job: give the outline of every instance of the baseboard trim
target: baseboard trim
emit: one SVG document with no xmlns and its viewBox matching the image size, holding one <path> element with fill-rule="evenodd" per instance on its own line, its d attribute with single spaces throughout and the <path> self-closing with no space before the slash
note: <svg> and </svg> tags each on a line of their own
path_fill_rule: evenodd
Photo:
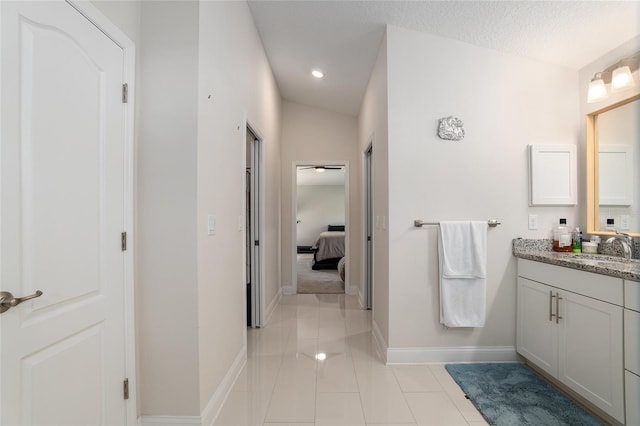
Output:
<svg viewBox="0 0 640 426">
<path fill-rule="evenodd" d="M 358 290 L 357 295 L 359 303 L 362 309 L 365 309 L 364 295 L 362 289 L 363 288 L 358 288 Z"/>
<path fill-rule="evenodd" d="M 490 347 L 448 347 L 426 348 L 391 348 L 387 349 L 387 364 L 426 364 L 482 362 L 519 362 L 515 346 L 492 346 Z"/>
<path fill-rule="evenodd" d="M 201 421 L 200 417 L 196 416 L 141 416 L 138 420 L 139 425 L 144 426 L 186 426 L 201 425 Z"/>
<path fill-rule="evenodd" d="M 372 333 L 379 353 L 383 361 L 386 365 L 388 362 L 388 346 L 376 322 L 372 320 Z"/>
<path fill-rule="evenodd" d="M 266 314 L 264 320 L 264 324 L 268 324 L 274 311 L 282 296 L 282 289 L 279 289 L 278 292 L 266 309 Z"/>
<path fill-rule="evenodd" d="M 237 355 L 229 370 L 207 404 L 205 408 L 201 413 L 202 425 L 207 426 L 212 425 L 219 413 L 234 384 L 242 370 L 246 362 L 246 346 L 243 346 Z"/>
</svg>

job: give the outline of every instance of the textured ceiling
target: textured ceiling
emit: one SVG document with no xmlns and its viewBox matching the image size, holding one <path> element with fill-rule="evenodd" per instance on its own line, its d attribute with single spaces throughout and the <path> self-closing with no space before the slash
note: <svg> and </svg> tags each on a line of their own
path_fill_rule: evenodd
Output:
<svg viewBox="0 0 640 426">
<path fill-rule="evenodd" d="M 249 5 L 283 98 L 287 100 L 353 115 L 358 114 L 363 95 L 387 24 L 438 35 L 476 45 L 578 70 L 616 47 L 640 34 L 640 1 L 367 1 L 321 1 L 307 0 L 289 1 L 249 0 Z M 325 73 L 325 79 L 315 80 L 309 75 L 312 68 L 321 68 Z"/>
</svg>

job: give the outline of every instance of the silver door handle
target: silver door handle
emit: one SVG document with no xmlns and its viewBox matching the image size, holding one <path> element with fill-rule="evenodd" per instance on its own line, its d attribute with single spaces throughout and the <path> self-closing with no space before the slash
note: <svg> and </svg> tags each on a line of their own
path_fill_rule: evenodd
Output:
<svg viewBox="0 0 640 426">
<path fill-rule="evenodd" d="M 0 292 L 0 314 L 8 310 L 13 307 L 14 307 L 27 300 L 33 299 L 41 296 L 44 293 L 38 289 L 34 294 L 20 298 L 16 298 L 9 292 Z"/>
<path fill-rule="evenodd" d="M 561 298 L 558 292 L 556 294 L 556 324 L 559 324 L 559 320 L 564 318 L 561 316 L 560 315 L 560 300 L 563 300 L 562 296 Z"/>
<path fill-rule="evenodd" d="M 553 318 L 557 315 L 553 313 L 553 300 L 556 296 L 553 295 L 553 291 L 550 291 L 549 308 L 549 321 L 553 321 Z"/>
</svg>

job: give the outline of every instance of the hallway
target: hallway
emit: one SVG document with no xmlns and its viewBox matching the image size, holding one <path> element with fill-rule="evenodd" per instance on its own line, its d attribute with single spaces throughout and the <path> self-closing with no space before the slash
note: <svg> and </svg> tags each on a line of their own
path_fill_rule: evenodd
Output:
<svg viewBox="0 0 640 426">
<path fill-rule="evenodd" d="M 368 425 L 478 425 L 487 424 L 441 365 L 399 366 L 385 366 L 380 360 L 371 332 L 371 311 L 361 310 L 356 296 L 333 294 L 283 296 L 266 328 L 248 330 L 248 360 L 216 420 L 215 425 L 223 426 L 240 425 L 280 426 L 339 425 L 345 426 Z"/>
</svg>

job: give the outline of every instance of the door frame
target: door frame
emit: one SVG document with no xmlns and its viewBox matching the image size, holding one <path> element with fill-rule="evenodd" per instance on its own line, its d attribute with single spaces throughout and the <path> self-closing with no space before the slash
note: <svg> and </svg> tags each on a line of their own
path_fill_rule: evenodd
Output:
<svg viewBox="0 0 640 426">
<path fill-rule="evenodd" d="M 312 161 L 292 161 L 292 167 L 291 180 L 292 184 L 291 221 L 291 265 L 291 270 L 292 294 L 297 294 L 297 167 L 312 166 L 332 165 L 345 167 L 345 180 L 344 184 L 345 198 L 345 258 L 346 256 L 345 268 L 347 272 L 345 275 L 345 294 L 351 294 L 350 276 L 349 271 L 352 263 L 350 253 L 350 201 L 350 194 L 349 181 L 350 179 L 349 160 L 314 160 Z"/>
<path fill-rule="evenodd" d="M 127 250 L 123 252 L 124 262 L 124 298 L 123 302 L 124 314 L 125 358 L 125 375 L 128 379 L 129 391 L 129 399 L 125 400 L 126 416 L 129 425 L 137 425 L 137 405 L 138 394 L 137 379 L 137 362 L 135 324 L 135 301 L 134 297 L 135 275 L 135 216 L 134 209 L 136 192 L 134 184 L 135 174 L 134 140 L 135 98 L 135 44 L 129 37 L 90 2 L 81 0 L 64 0 L 100 30 L 123 50 L 124 67 L 123 71 L 124 81 L 128 86 L 128 102 L 124 104 L 124 130 L 123 134 L 124 144 L 124 203 L 123 220 L 127 234 Z"/>
<path fill-rule="evenodd" d="M 252 328 L 259 328 L 264 325 L 265 303 L 264 296 L 265 290 L 264 283 L 265 273 L 264 262 L 265 246 L 264 233 L 265 214 L 264 191 L 264 138 L 258 127 L 248 119 L 245 113 L 245 124 L 244 128 L 252 133 L 258 142 L 253 142 L 258 149 L 257 158 L 257 174 L 255 170 L 256 155 L 252 156 L 252 180 L 257 180 L 257 193 L 258 199 L 257 212 L 257 216 L 252 222 L 252 229 L 257 229 L 256 239 L 260 242 L 258 246 L 253 248 L 258 260 L 257 270 L 255 270 L 253 261 L 251 266 L 252 272 L 256 274 L 257 282 L 258 286 L 255 286 L 252 278 L 252 296 L 251 300 L 252 308 Z M 248 154 L 246 151 L 246 132 L 243 132 L 243 171 L 246 167 L 245 163 Z M 246 267 L 244 271 L 243 287 L 246 286 L 247 279 L 246 274 Z M 246 265 L 246 246 L 243 250 L 244 263 L 242 264 Z M 244 229 L 244 241 L 247 241 L 247 229 Z M 244 223 L 246 223 L 246 205 L 244 211 Z M 246 195 L 246 179 L 244 179 L 245 184 L 244 192 Z"/>
<path fill-rule="evenodd" d="M 363 265 L 363 284 L 362 293 L 360 299 L 361 306 L 365 309 L 373 309 L 373 297 L 374 267 L 373 269 L 374 257 L 375 239 L 374 237 L 375 229 L 373 221 L 374 197 L 374 160 L 373 155 L 374 135 L 372 135 L 363 153 L 363 207 L 363 214 L 364 218 L 363 223 L 364 248 Z M 367 241 L 370 234 L 372 241 Z"/>
</svg>

